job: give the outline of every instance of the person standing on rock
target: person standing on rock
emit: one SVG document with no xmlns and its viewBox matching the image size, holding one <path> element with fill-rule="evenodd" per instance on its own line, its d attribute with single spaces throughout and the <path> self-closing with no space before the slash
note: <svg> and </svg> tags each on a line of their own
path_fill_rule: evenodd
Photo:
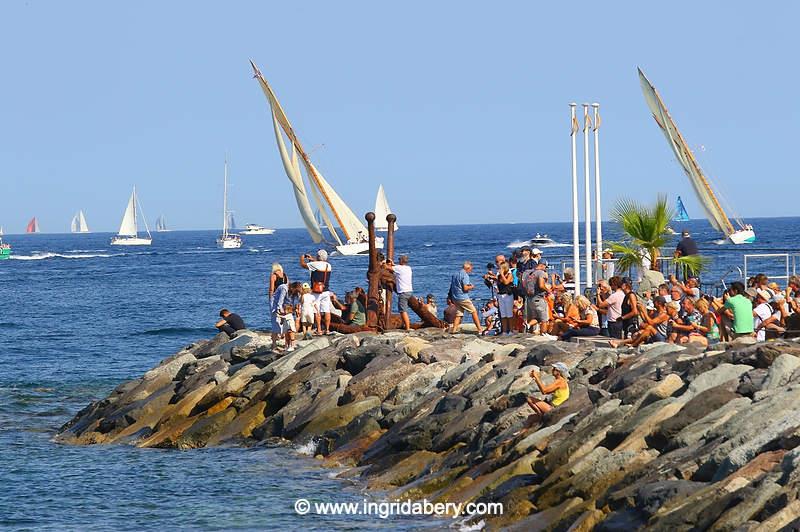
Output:
<svg viewBox="0 0 800 532">
<path fill-rule="evenodd" d="M 548 334 L 550 331 L 550 311 L 547 299 L 551 286 L 547 283 L 548 277 L 546 272 L 547 262 L 543 260 L 536 263 L 534 269 L 526 271 L 522 278 L 522 284 L 525 294 L 525 318 L 528 330 L 531 331 L 538 323 L 539 327 L 539 334 Z"/>
<path fill-rule="evenodd" d="M 611 294 L 604 300 L 598 302 L 595 308 L 606 310 L 608 332 L 610 337 L 616 339 L 622 339 L 623 333 L 623 324 L 621 319 L 622 313 L 622 304 L 625 298 L 625 294 L 622 290 L 620 277 L 615 276 L 608 280 L 611 290 Z"/>
<path fill-rule="evenodd" d="M 271 298 L 276 288 L 282 284 L 288 284 L 289 280 L 281 264 L 276 262 L 272 264 L 272 271 L 270 276 L 268 293 L 268 297 Z"/>
<path fill-rule="evenodd" d="M 469 275 L 473 269 L 473 264 L 469 261 L 465 261 L 461 270 L 460 270 L 451 277 L 451 281 L 449 293 L 449 299 L 452 300 L 457 309 L 456 314 L 451 330 L 452 334 L 458 332 L 465 312 L 469 312 L 475 324 L 478 335 L 482 334 L 482 329 L 480 319 L 476 309 L 468 294 L 471 291 L 476 287 L 471 283 Z"/>
<path fill-rule="evenodd" d="M 282 321 L 281 316 L 284 315 L 286 306 L 291 306 L 294 310 L 302 292 L 302 285 L 297 282 L 289 284 L 283 283 L 278 286 L 273 294 L 270 302 L 271 318 L 271 338 L 272 342 L 271 347 L 274 350 L 278 349 L 277 342 L 282 333 Z"/>
<path fill-rule="evenodd" d="M 312 260 L 311 255 L 305 254 L 300 257 L 300 266 L 310 271 L 310 279 L 311 291 L 315 295 L 318 311 L 315 318 L 318 335 L 330 334 L 331 312 L 331 301 L 329 288 L 330 278 L 332 268 L 328 260 L 328 254 L 326 250 L 320 249 L 316 255 L 316 260 Z M 324 329 L 321 327 L 324 322 Z"/>
<path fill-rule="evenodd" d="M 395 290 L 398 296 L 398 308 L 405 330 L 410 332 L 411 328 L 408 311 L 408 302 L 409 298 L 413 297 L 413 284 L 412 279 L 413 275 L 412 268 L 408 265 L 409 259 L 407 255 L 400 255 L 398 259 L 398 265 L 391 262 L 387 262 L 387 267 L 393 272 L 395 280 Z"/>
<path fill-rule="evenodd" d="M 239 315 L 224 308 L 220 310 L 219 315 L 222 319 L 217 322 L 214 326 L 221 332 L 225 332 L 231 339 L 237 331 L 246 329 L 245 323 Z"/>
</svg>

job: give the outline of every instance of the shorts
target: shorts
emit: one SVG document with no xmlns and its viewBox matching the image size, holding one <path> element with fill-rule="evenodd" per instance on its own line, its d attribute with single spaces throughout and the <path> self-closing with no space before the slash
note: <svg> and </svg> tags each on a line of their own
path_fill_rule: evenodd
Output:
<svg viewBox="0 0 800 532">
<path fill-rule="evenodd" d="M 311 311 L 304 311 L 301 315 L 301 323 L 306 324 L 313 324 L 315 321 L 315 314 Z"/>
<path fill-rule="evenodd" d="M 513 307 L 514 299 L 513 295 L 509 294 L 498 294 L 498 308 L 500 317 L 504 319 L 508 318 L 509 319 L 513 317 Z"/>
<path fill-rule="evenodd" d="M 530 297 L 527 297 L 525 303 L 525 312 L 526 320 L 536 320 L 541 323 L 547 323 L 550 319 L 549 307 L 546 299 L 538 296 L 534 296 Z"/>
<path fill-rule="evenodd" d="M 282 322 L 281 327 L 281 333 L 284 334 L 291 332 L 296 332 L 295 321 L 296 320 L 288 320 L 284 319 Z"/>
<path fill-rule="evenodd" d="M 607 328 L 609 337 L 616 339 L 622 339 L 623 335 L 623 325 L 621 319 L 616 321 L 609 321 L 607 324 Z"/>
<path fill-rule="evenodd" d="M 398 312 L 403 313 L 408 313 L 408 302 L 410 297 L 413 297 L 413 292 L 404 292 L 398 294 Z"/>
<path fill-rule="evenodd" d="M 271 313 L 270 329 L 272 333 L 276 334 L 280 333 L 282 328 L 278 316 L 277 312 Z"/>
<path fill-rule="evenodd" d="M 639 331 L 639 326 L 638 321 L 632 323 L 624 324 L 623 327 L 624 333 L 626 338 L 630 338 Z"/>
<path fill-rule="evenodd" d="M 319 309 L 319 312 L 322 314 L 331 313 L 331 300 L 329 291 L 325 291 L 325 292 L 314 294 L 315 300 Z"/>
<path fill-rule="evenodd" d="M 667 340 L 666 336 L 660 332 L 656 332 L 655 334 L 648 339 L 647 343 L 666 342 Z"/>
<path fill-rule="evenodd" d="M 454 304 L 455 304 L 457 308 L 456 317 L 463 317 L 465 312 L 473 313 L 477 312 L 471 300 L 469 298 L 464 300 L 454 300 Z"/>
</svg>

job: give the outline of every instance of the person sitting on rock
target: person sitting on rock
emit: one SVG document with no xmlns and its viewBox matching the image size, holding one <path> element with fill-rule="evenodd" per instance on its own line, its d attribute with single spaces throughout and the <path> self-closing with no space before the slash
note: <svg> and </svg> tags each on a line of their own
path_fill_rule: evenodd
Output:
<svg viewBox="0 0 800 532">
<path fill-rule="evenodd" d="M 644 306 L 639 307 L 639 312 L 644 326 L 630 338 L 625 340 L 612 340 L 608 343 L 614 348 L 624 345 L 629 345 L 633 347 L 637 347 L 643 343 L 666 342 L 668 334 L 667 335 L 668 323 L 670 317 L 667 311 L 667 307 L 668 303 L 664 297 L 659 295 L 652 300 L 655 308 L 652 312 L 646 310 Z"/>
<path fill-rule="evenodd" d="M 544 415 L 565 402 L 569 397 L 570 394 L 568 381 L 569 375 L 569 369 L 563 362 L 557 362 L 552 365 L 552 374 L 555 379 L 553 383 L 545 386 L 542 382 L 538 369 L 534 369 L 530 373 L 540 392 L 546 395 L 544 399 L 540 400 L 532 396 L 528 397 L 527 402 L 534 413 L 528 420 L 528 427 L 532 426 L 533 423 L 542 421 Z"/>
<path fill-rule="evenodd" d="M 246 328 L 244 321 L 238 314 L 231 312 L 227 309 L 224 308 L 220 310 L 219 315 L 222 319 L 217 322 L 215 326 L 218 330 L 227 334 L 230 339 L 235 336 L 236 331 L 247 329 Z"/>
<path fill-rule="evenodd" d="M 576 298 L 574 306 L 578 312 L 578 316 L 570 326 L 560 336 L 560 340 L 565 341 L 569 341 L 574 337 L 580 337 L 595 336 L 600 335 L 599 320 L 598 314 L 587 297 L 580 295 Z"/>
</svg>

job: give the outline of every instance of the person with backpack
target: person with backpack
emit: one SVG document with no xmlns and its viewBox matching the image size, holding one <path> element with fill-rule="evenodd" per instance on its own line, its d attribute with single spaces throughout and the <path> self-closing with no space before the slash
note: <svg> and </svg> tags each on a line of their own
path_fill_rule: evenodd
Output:
<svg viewBox="0 0 800 532">
<path fill-rule="evenodd" d="M 317 331 L 317 335 L 330 334 L 331 312 L 331 301 L 329 288 L 330 278 L 332 268 L 328 260 L 328 254 L 326 250 L 320 249 L 316 255 L 316 260 L 312 260 L 311 254 L 305 254 L 300 257 L 300 266 L 310 271 L 310 280 L 311 292 L 314 294 L 317 307 L 317 313 L 315 317 Z M 324 323 L 324 331 L 321 325 Z"/>
<path fill-rule="evenodd" d="M 543 260 L 537 262 L 534 269 L 525 271 L 522 277 L 521 284 L 524 293 L 525 301 L 525 318 L 528 330 L 531 331 L 535 325 L 539 324 L 539 334 L 548 334 L 550 331 L 550 311 L 547 299 L 548 295 L 551 291 L 551 287 L 548 283 L 548 276 L 546 272 L 547 262 Z"/>
</svg>

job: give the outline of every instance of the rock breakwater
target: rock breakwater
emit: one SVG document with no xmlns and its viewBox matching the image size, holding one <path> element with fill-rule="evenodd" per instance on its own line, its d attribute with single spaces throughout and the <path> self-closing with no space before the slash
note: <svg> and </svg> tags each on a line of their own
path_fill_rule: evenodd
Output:
<svg viewBox="0 0 800 532">
<path fill-rule="evenodd" d="M 800 344 L 789 341 L 721 345 L 704 352 L 668 344 L 656 344 L 635 350 L 548 341 L 524 336 L 487 339 L 423 329 L 413 333 L 359 334 L 316 338 L 290 354 L 270 353 L 268 335 L 247 331 L 231 341 L 222 335 L 186 347 L 137 379 L 120 385 L 107 397 L 88 406 L 61 428 L 55 440 L 69 444 L 124 444 L 177 449 L 287 441 L 311 447 L 326 466 L 347 468 L 343 474 L 392 499 L 421 498 L 445 502 L 502 502 L 504 515 L 484 518 L 488 529 L 537 530 L 691 530 L 775 530 L 800 524 Z M 571 370 L 569 401 L 554 410 L 543 423 L 522 432 L 530 411 L 525 398 L 536 390 L 529 372 L 539 366 L 546 383 L 553 362 L 564 362 Z"/>
</svg>

